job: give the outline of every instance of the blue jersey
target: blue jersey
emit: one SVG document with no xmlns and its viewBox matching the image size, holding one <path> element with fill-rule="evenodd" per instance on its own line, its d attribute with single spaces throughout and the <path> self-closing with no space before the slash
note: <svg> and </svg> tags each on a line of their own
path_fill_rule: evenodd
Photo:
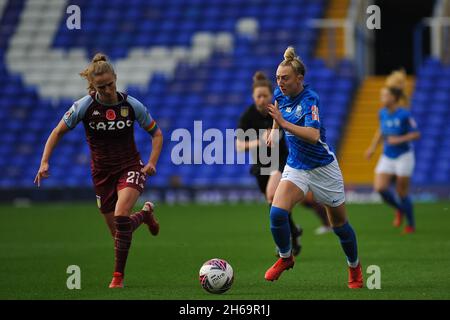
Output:
<svg viewBox="0 0 450 320">
<path fill-rule="evenodd" d="M 328 165 L 336 159 L 334 154 L 326 143 L 326 131 L 323 125 L 323 120 L 320 115 L 320 103 L 318 94 L 310 89 L 309 85 L 305 85 L 303 91 L 297 96 L 292 98 L 283 95 L 280 89 L 277 87 L 274 92 L 275 99 L 278 103 L 279 109 L 284 119 L 295 125 L 305 127 L 312 127 L 320 130 L 320 138 L 318 142 L 314 144 L 309 143 L 305 141 L 285 130 L 285 133 L 289 148 L 289 153 L 287 163 L 290 167 L 298 169 L 309 170 L 319 167 Z"/>
<path fill-rule="evenodd" d="M 417 131 L 417 126 L 409 111 L 404 108 L 398 108 L 392 113 L 386 108 L 382 108 L 379 113 L 380 127 L 384 140 L 384 155 L 390 158 L 396 158 L 401 155 L 411 150 L 412 150 L 412 142 L 407 142 L 397 145 L 392 145 L 388 144 L 387 139 L 390 136 L 399 136 L 407 134 L 411 132 Z"/>
</svg>

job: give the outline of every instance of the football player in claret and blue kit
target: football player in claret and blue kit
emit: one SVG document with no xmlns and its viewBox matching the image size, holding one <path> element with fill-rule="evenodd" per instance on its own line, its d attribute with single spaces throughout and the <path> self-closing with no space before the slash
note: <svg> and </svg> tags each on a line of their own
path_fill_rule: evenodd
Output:
<svg viewBox="0 0 450 320">
<path fill-rule="evenodd" d="M 39 187 L 43 178 L 49 178 L 49 165 L 50 157 L 57 144 L 65 134 L 82 122 L 91 154 L 91 172 L 98 206 L 114 239 L 115 259 L 115 265 L 110 288 L 122 288 L 124 284 L 125 267 L 132 240 L 132 233 L 143 223 L 147 225 L 152 235 L 157 235 L 159 231 L 159 224 L 153 213 L 153 204 L 147 200 L 140 212 L 132 214 L 133 207 L 143 191 L 147 177 L 156 173 L 156 167 L 162 148 L 163 136 L 161 131 L 145 106 L 136 99 L 116 90 L 116 74 L 113 67 L 104 54 L 97 54 L 86 69 L 79 74 L 89 82 L 89 94 L 74 103 L 51 133 L 45 145 L 40 167 L 34 181 Z M 148 161 L 144 164 L 137 149 L 134 138 L 134 125 L 135 121 L 150 134 L 152 145 L 152 150 Z"/>
</svg>

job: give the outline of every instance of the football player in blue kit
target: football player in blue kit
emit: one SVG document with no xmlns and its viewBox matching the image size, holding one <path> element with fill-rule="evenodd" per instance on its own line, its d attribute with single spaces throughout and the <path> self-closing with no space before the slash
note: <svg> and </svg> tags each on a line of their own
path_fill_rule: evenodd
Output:
<svg viewBox="0 0 450 320">
<path fill-rule="evenodd" d="M 273 119 L 273 129 L 280 128 L 284 130 L 288 142 L 289 154 L 280 182 L 276 190 L 270 211 L 270 225 L 274 241 L 279 249 L 280 257 L 274 265 L 268 269 L 264 278 L 269 281 L 277 280 L 282 272 L 293 267 L 295 262 L 291 251 L 290 230 L 288 215 L 295 204 L 303 200 L 310 189 L 316 200 L 325 205 L 329 219 L 334 232 L 339 237 L 341 245 L 347 259 L 349 273 L 348 288 L 360 288 L 364 285 L 361 265 L 358 258 L 356 234 L 348 221 L 345 206 L 345 198 L 343 178 L 335 155 L 326 142 L 326 133 L 320 113 L 321 106 L 319 96 L 308 85 L 304 84 L 305 68 L 304 64 L 296 54 L 293 47 L 288 47 L 284 54 L 284 59 L 279 65 L 276 72 L 277 87 L 274 92 L 275 103 L 268 106 L 269 113 Z M 267 144 L 272 145 L 272 132 L 267 139 Z"/>
<path fill-rule="evenodd" d="M 407 103 L 407 98 L 404 91 L 406 82 L 406 74 L 401 71 L 395 71 L 388 78 L 385 86 L 381 92 L 381 100 L 383 107 L 379 113 L 380 126 L 374 136 L 371 144 L 366 152 L 366 158 L 370 159 L 379 144 L 383 141 L 384 146 L 382 154 L 376 166 L 375 173 L 374 189 L 379 193 L 385 202 L 396 209 L 396 215 L 393 224 L 396 227 L 400 227 L 405 215 L 407 222 L 403 233 L 407 234 L 415 232 L 415 224 L 413 210 L 413 205 L 409 193 L 410 178 L 413 172 L 415 161 L 412 141 L 417 139 L 421 136 L 415 121 L 411 115 L 410 111 L 403 106 Z M 396 182 L 396 196 L 389 188 L 391 183 L 394 178 Z"/>
</svg>

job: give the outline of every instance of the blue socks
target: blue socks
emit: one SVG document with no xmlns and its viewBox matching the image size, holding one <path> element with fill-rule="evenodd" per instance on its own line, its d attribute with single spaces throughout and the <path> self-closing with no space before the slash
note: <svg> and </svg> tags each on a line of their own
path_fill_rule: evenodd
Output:
<svg viewBox="0 0 450 320">
<path fill-rule="evenodd" d="M 388 204 L 399 210 L 402 210 L 401 205 L 391 190 L 387 189 L 379 192 L 384 201 Z"/>
<path fill-rule="evenodd" d="M 415 224 L 413 212 L 413 205 L 410 197 L 408 196 L 405 197 L 400 199 L 401 203 L 401 210 L 402 212 L 406 217 L 408 225 L 412 227 L 415 227 Z"/>
<path fill-rule="evenodd" d="M 353 229 L 347 221 L 345 224 L 339 227 L 333 227 L 334 233 L 339 237 L 341 245 L 346 256 L 349 266 L 354 267 L 358 266 L 359 260 L 358 262 L 357 245 L 356 236 Z"/>
<path fill-rule="evenodd" d="M 289 212 L 283 209 L 273 206 L 270 208 L 270 225 L 273 238 L 278 248 L 282 258 L 288 258 L 291 254 L 291 243 L 290 238 L 291 234 L 289 222 Z M 334 233 L 339 237 L 341 245 L 346 256 L 349 266 L 356 267 L 359 262 L 358 257 L 356 236 L 353 229 L 347 221 L 343 226 L 333 228 Z"/>
<path fill-rule="evenodd" d="M 379 192 L 385 202 L 390 205 L 401 211 L 401 213 L 405 215 L 409 226 L 415 227 L 415 223 L 413 213 L 413 205 L 410 197 L 408 196 L 401 198 L 398 201 L 397 199 L 392 191 L 388 190 L 384 190 Z"/>
<path fill-rule="evenodd" d="M 270 225 L 273 238 L 279 250 L 281 258 L 288 258 L 291 254 L 291 233 L 289 221 L 289 212 L 283 209 L 272 206 L 270 210 Z"/>
</svg>

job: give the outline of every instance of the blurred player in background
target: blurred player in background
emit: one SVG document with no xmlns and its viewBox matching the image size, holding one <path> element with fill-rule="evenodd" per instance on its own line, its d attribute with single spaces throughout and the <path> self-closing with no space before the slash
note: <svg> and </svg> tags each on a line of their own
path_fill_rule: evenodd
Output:
<svg viewBox="0 0 450 320">
<path fill-rule="evenodd" d="M 260 137 L 256 140 L 250 141 L 245 141 L 238 136 L 236 143 L 237 150 L 242 151 L 257 150 L 253 153 L 256 157 L 256 164 L 252 165 L 251 170 L 251 174 L 255 176 L 260 190 L 264 195 L 268 203 L 271 204 L 277 187 L 280 181 L 282 172 L 286 163 L 289 152 L 283 135 L 277 144 L 279 152 L 278 168 L 272 171 L 270 175 L 261 174 L 261 167 L 270 167 L 270 164 L 264 165 L 259 158 L 258 148 L 267 148 L 267 155 L 270 156 L 271 148 L 266 145 L 266 136 Z M 250 129 L 254 129 L 258 135 L 260 129 L 268 130 L 272 127 L 273 119 L 268 113 L 267 107 L 271 102 L 273 98 L 273 88 L 271 82 L 263 72 L 259 71 L 253 75 L 253 90 L 252 95 L 254 103 L 247 108 L 240 118 L 238 128 L 243 130 L 244 132 Z M 326 212 L 325 208 L 312 199 L 312 194 L 309 194 L 309 198 L 304 200 L 302 203 L 305 207 L 312 208 L 320 219 L 323 224 L 315 231 L 318 235 L 326 232 L 331 229 Z M 290 212 L 289 217 L 292 245 L 292 251 L 294 256 L 298 255 L 301 249 L 301 245 L 299 239 L 303 231 L 301 228 L 296 226 Z"/>
<path fill-rule="evenodd" d="M 152 175 L 156 173 L 156 166 L 162 148 L 163 138 L 162 133 L 144 105 L 134 98 L 123 93 L 116 91 L 116 73 L 105 55 L 97 53 L 87 68 L 79 74 L 89 82 L 88 95 L 74 103 L 50 135 L 45 145 L 40 167 L 34 182 L 39 186 L 42 179 L 49 177 L 49 161 L 52 153 L 60 139 L 80 122 L 84 125 L 86 137 L 91 151 L 91 172 L 97 199 L 97 204 L 107 224 L 114 239 L 115 255 L 115 266 L 110 288 L 123 288 L 123 283 L 125 266 L 132 239 L 132 233 L 143 223 L 147 224 L 151 234 L 157 235 L 159 231 L 159 224 L 153 213 L 153 206 L 152 202 L 146 202 L 140 212 L 131 214 L 133 208 L 143 190 L 147 175 Z M 143 164 L 134 140 L 134 125 L 135 121 L 152 136 L 152 149 L 150 157 L 146 165 Z"/>
<path fill-rule="evenodd" d="M 374 153 L 378 145 L 382 140 L 384 145 L 383 153 L 378 162 L 375 171 L 374 189 L 380 194 L 385 202 L 396 209 L 395 219 L 392 224 L 396 227 L 400 227 L 403 220 L 403 216 L 406 216 L 407 224 L 403 232 L 406 234 L 415 232 L 415 224 L 413 210 L 413 205 L 409 193 L 410 178 L 414 169 L 415 159 L 413 150 L 412 141 L 418 139 L 420 136 L 416 123 L 411 115 L 410 111 L 404 107 L 408 104 L 405 92 L 406 86 L 406 75 L 404 71 L 395 71 L 387 78 L 385 87 L 381 90 L 381 100 L 383 107 L 379 113 L 380 126 L 374 136 L 371 144 L 366 152 L 366 158 L 370 159 Z M 390 189 L 390 184 L 395 179 L 397 196 Z"/>
<path fill-rule="evenodd" d="M 288 217 L 294 205 L 303 200 L 310 189 L 315 198 L 325 205 L 334 232 L 339 237 L 342 248 L 347 258 L 349 274 L 348 287 L 353 289 L 363 287 L 363 278 L 361 266 L 358 257 L 356 235 L 348 220 L 346 212 L 344 186 L 342 175 L 336 157 L 326 143 L 325 129 L 319 112 L 320 108 L 320 101 L 318 96 L 308 85 L 304 84 L 305 68 L 304 64 L 296 54 L 294 48 L 288 47 L 284 54 L 284 59 L 277 68 L 276 77 L 278 86 L 274 91 L 275 103 L 268 106 L 269 114 L 274 118 L 272 131 L 281 127 L 285 132 L 289 147 L 289 155 L 279 184 L 276 190 L 270 213 L 271 229 L 274 240 L 280 250 L 280 257 L 276 263 L 268 269 L 265 275 L 265 279 L 270 281 L 277 280 L 284 270 L 292 268 L 295 263 L 289 239 L 290 233 L 290 226 L 288 222 Z M 266 140 L 270 146 L 273 141 L 273 131 Z"/>
</svg>

